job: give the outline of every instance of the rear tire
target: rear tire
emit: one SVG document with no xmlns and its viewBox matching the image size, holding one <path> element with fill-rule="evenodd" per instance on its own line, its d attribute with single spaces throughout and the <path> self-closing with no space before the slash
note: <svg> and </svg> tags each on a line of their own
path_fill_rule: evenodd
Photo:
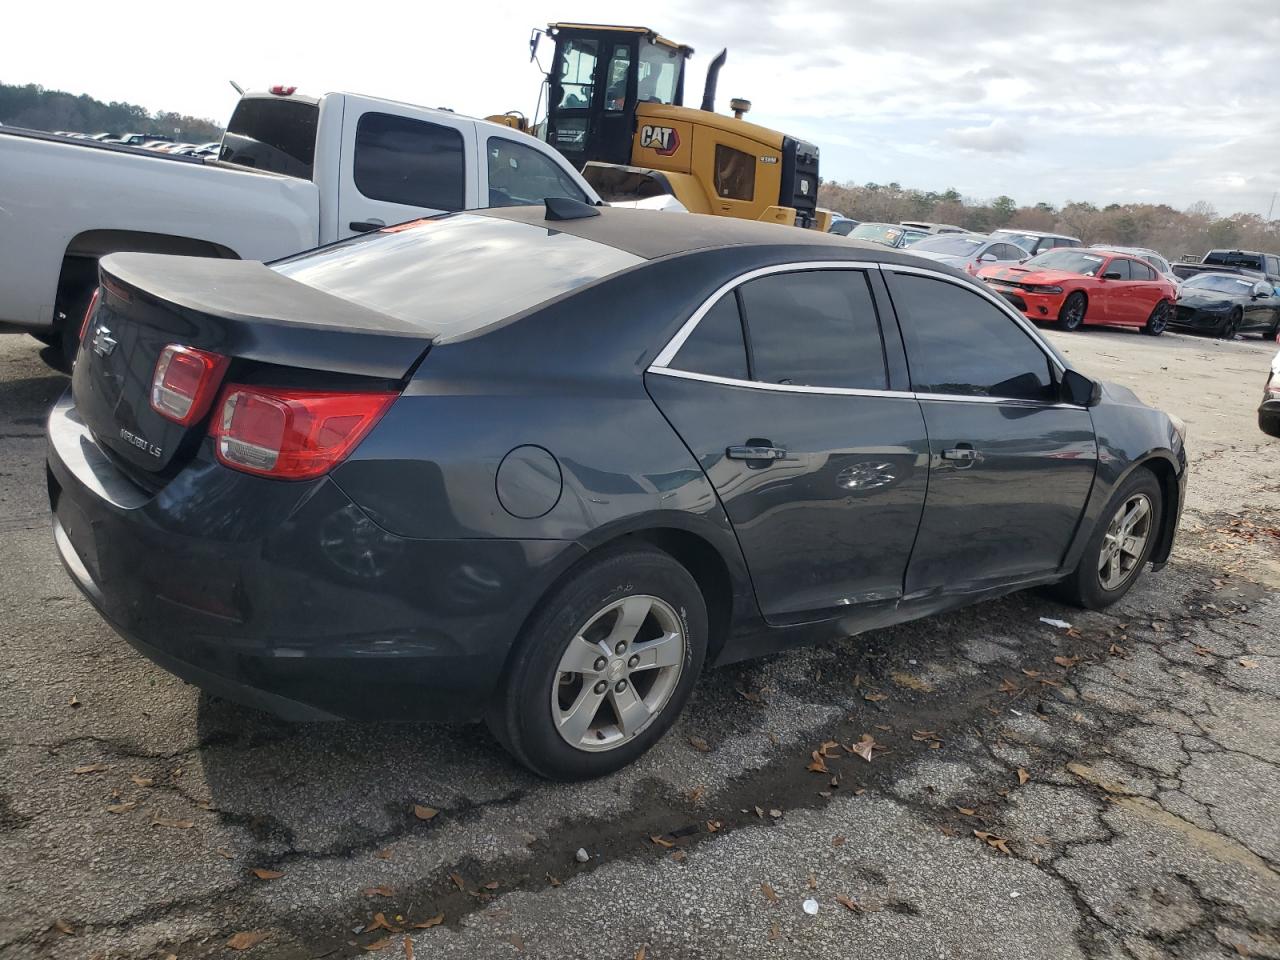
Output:
<svg viewBox="0 0 1280 960">
<path fill-rule="evenodd" d="M 1059 311 L 1058 320 L 1062 329 L 1069 331 L 1079 330 L 1084 321 L 1087 308 L 1087 299 L 1084 293 L 1080 291 L 1076 291 L 1068 295 Z"/>
<path fill-rule="evenodd" d="M 626 766 L 652 747 L 678 718 L 695 685 L 706 655 L 708 628 L 706 604 L 695 580 L 674 558 L 654 547 L 639 546 L 609 550 L 576 570 L 542 602 L 522 632 L 486 719 L 497 740 L 521 763 L 544 778 L 569 781 L 600 777 Z"/>
<path fill-rule="evenodd" d="M 1154 547 L 1161 528 L 1164 504 L 1160 483 L 1150 470 L 1140 466 L 1122 483 L 1106 506 L 1087 544 L 1075 571 L 1055 586 L 1054 592 L 1064 601 L 1086 609 L 1102 609 L 1120 600 L 1139 579 Z"/>
<path fill-rule="evenodd" d="M 59 350 L 61 369 L 69 375 L 72 371 L 80 344 L 80 331 L 96 285 L 86 287 L 75 295 L 69 302 L 67 309 L 59 325 L 56 344 Z"/>
<path fill-rule="evenodd" d="M 1172 311 L 1172 305 L 1167 301 L 1160 301 L 1153 310 L 1142 330 L 1143 333 L 1152 336 L 1159 336 L 1167 329 Z"/>
</svg>

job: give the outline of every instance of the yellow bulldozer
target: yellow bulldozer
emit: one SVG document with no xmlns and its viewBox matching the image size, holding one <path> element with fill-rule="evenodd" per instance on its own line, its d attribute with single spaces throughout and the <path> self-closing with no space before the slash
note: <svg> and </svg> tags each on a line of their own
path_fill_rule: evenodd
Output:
<svg viewBox="0 0 1280 960">
<path fill-rule="evenodd" d="M 516 111 L 488 118 L 542 138 L 576 165 L 607 202 L 634 201 L 670 195 L 691 212 L 773 222 L 826 230 L 831 214 L 817 208 L 819 153 L 817 146 L 742 119 L 751 102 L 737 99 L 731 101 L 732 116 L 715 113 L 717 77 L 728 55 L 723 49 L 709 66 L 700 109 L 683 106 L 686 62 L 694 51 L 643 27 L 553 23 L 546 30 L 534 29 L 530 41 L 531 59 L 536 61 L 539 44 L 544 36 L 554 41 L 554 52 L 542 91 L 546 98 L 545 118 L 536 109 L 532 123 Z"/>
</svg>

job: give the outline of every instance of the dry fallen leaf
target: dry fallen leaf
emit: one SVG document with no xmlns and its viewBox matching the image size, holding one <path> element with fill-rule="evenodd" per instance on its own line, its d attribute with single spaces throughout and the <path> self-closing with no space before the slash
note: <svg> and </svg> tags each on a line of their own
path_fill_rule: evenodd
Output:
<svg viewBox="0 0 1280 960">
<path fill-rule="evenodd" d="M 706 820 L 706 828 L 709 833 L 716 833 L 723 825 L 722 821 L 714 819 Z"/>
<path fill-rule="evenodd" d="M 998 691 L 1012 694 L 1018 692 L 1021 688 L 1014 682 L 1004 677 Z"/>
<path fill-rule="evenodd" d="M 116 814 L 122 814 L 127 813 L 135 809 L 139 804 L 135 801 L 132 801 L 109 805 L 105 808 L 109 813 Z"/>
<path fill-rule="evenodd" d="M 411 939 L 407 934 L 403 940 L 403 944 L 406 960 L 414 960 L 415 956 L 413 944 Z"/>
<path fill-rule="evenodd" d="M 775 890 L 769 883 L 761 883 L 761 891 L 765 898 L 771 902 L 777 903 L 780 899 Z"/>
<path fill-rule="evenodd" d="M 457 889 L 461 891 L 465 890 L 465 881 L 461 875 L 455 872 L 449 875 L 450 880 L 453 882 Z"/>
<path fill-rule="evenodd" d="M 111 767 L 105 763 L 94 763 L 87 765 L 81 766 L 74 768 L 72 772 L 79 775 L 108 771 Z"/>
<path fill-rule="evenodd" d="M 217 848 L 215 852 L 224 858 L 229 860 L 234 858 L 234 854 L 230 851 L 224 848 Z"/>
<path fill-rule="evenodd" d="M 378 940 L 362 946 L 365 951 L 372 952 L 385 948 L 390 942 L 390 938 L 385 937 Z"/>
<path fill-rule="evenodd" d="M 439 925 L 443 923 L 446 916 L 442 913 L 429 918 L 423 922 L 412 924 L 413 928 L 424 929 L 428 929 Z"/>
<path fill-rule="evenodd" d="M 284 876 L 284 872 L 258 867 L 250 868 L 250 872 L 254 874 L 259 880 L 270 880 L 277 879 Z"/>
<path fill-rule="evenodd" d="M 1035 670 L 1026 668 L 1022 668 L 1021 672 L 1025 675 L 1030 678 L 1036 678 L 1040 676 L 1040 671 Z"/>
<path fill-rule="evenodd" d="M 553 887 L 558 887 L 561 885 L 561 881 L 553 875 L 547 872 L 546 877 L 550 886 Z"/>
<path fill-rule="evenodd" d="M 1241 667 L 1248 669 L 1256 669 L 1259 667 L 1259 663 L 1255 660 L 1248 658 L 1240 658 L 1238 662 Z"/>
<path fill-rule="evenodd" d="M 389 923 L 383 912 L 376 912 L 373 919 L 361 932 L 368 933 L 379 929 L 394 933 L 400 933 L 400 929 Z"/>
<path fill-rule="evenodd" d="M 385 848 L 374 853 L 377 858 L 384 860 L 390 860 L 393 854 L 391 848 Z"/>
<path fill-rule="evenodd" d="M 695 805 L 699 803 L 704 795 L 706 789 L 702 786 L 698 786 L 686 792 L 686 796 L 691 804 Z"/>
<path fill-rule="evenodd" d="M 780 937 L 780 927 L 779 923 L 775 922 L 771 924 L 768 936 L 768 941 L 777 941 Z"/>
<path fill-rule="evenodd" d="M 1068 669 L 1073 667 L 1079 663 L 1080 658 L 1078 657 L 1055 656 L 1053 659 L 1056 664 L 1060 666 Z"/>
<path fill-rule="evenodd" d="M 903 672 L 893 672 L 890 679 L 899 686 L 923 693 L 929 693 L 933 692 L 933 688 L 926 682 L 910 674 Z"/>
<path fill-rule="evenodd" d="M 146 788 L 154 785 L 154 779 L 152 778 L 144 777 L 133 773 L 130 778 L 135 785 Z"/>
<path fill-rule="evenodd" d="M 230 937 L 226 943 L 229 948 L 238 951 L 248 950 L 267 939 L 270 933 L 263 931 L 241 931 Z"/>
<path fill-rule="evenodd" d="M 176 819 L 157 816 L 153 816 L 152 825 L 180 829 L 191 829 L 194 825 L 194 821 L 183 819 Z"/>
<path fill-rule="evenodd" d="M 813 890 L 817 889 L 818 883 L 816 876 L 814 874 L 810 873 L 806 881 L 808 889 Z"/>
<path fill-rule="evenodd" d="M 395 890 L 387 885 L 379 885 L 370 888 L 366 888 L 362 891 L 364 896 L 369 897 L 393 897 Z"/>
<path fill-rule="evenodd" d="M 1024 785 L 1030 780 L 1030 776 L 1026 770 L 1020 767 L 1017 772 L 1018 781 L 1020 785 Z"/>
<path fill-rule="evenodd" d="M 842 835 L 838 835 L 832 838 L 832 846 L 842 846 L 846 842 L 846 838 Z"/>
<path fill-rule="evenodd" d="M 634 954 L 634 960 L 645 960 L 646 954 L 646 948 L 643 944 Z"/>
<path fill-rule="evenodd" d="M 825 764 L 823 755 L 819 751 L 815 750 L 811 753 L 812 760 L 807 767 L 807 771 L 825 774 L 829 774 L 830 772 Z"/>
<path fill-rule="evenodd" d="M 687 741 L 698 751 L 704 753 L 710 752 L 711 748 L 707 741 L 703 738 L 698 736 L 690 736 Z"/>
<path fill-rule="evenodd" d="M 962 814 L 968 816 L 972 816 L 976 814 L 976 810 L 973 808 L 960 807 L 958 805 L 955 809 Z"/>
<path fill-rule="evenodd" d="M 72 708 L 77 708 L 81 706 L 81 701 L 79 701 L 77 697 L 73 695 L 68 702 L 69 706 Z"/>
<path fill-rule="evenodd" d="M 525 945 L 523 938 L 517 934 L 508 935 L 508 941 L 519 951 L 523 952 Z"/>
<path fill-rule="evenodd" d="M 868 762 L 872 761 L 873 750 L 878 745 L 873 736 L 864 732 L 857 743 L 848 748 L 850 752 L 859 756 Z"/>
<path fill-rule="evenodd" d="M 850 898 L 844 895 L 837 895 L 835 898 L 837 902 L 851 912 L 857 912 L 859 908 L 857 903 Z"/>
<path fill-rule="evenodd" d="M 973 834 L 988 845 L 1006 855 L 1012 855 L 1006 844 L 1006 839 L 998 836 L 989 832 L 981 831 L 974 829 Z"/>
<path fill-rule="evenodd" d="M 661 836 L 654 835 L 649 838 L 655 845 L 668 849 L 674 846 L 674 841 L 673 841 Z"/>
<path fill-rule="evenodd" d="M 483 889 L 491 891 L 498 889 L 499 885 L 500 885 L 499 881 L 495 880 L 483 884 Z"/>
<path fill-rule="evenodd" d="M 64 920 L 60 919 L 56 919 L 52 925 L 61 933 L 67 936 L 74 936 L 74 929 Z"/>
<path fill-rule="evenodd" d="M 438 815 L 439 811 L 435 808 L 419 804 L 413 804 L 413 814 L 419 819 L 425 821 L 429 821 Z"/>
<path fill-rule="evenodd" d="M 888 699 L 888 695 L 878 691 L 876 692 L 868 692 L 863 695 L 863 700 L 870 702 L 880 702 Z"/>
<path fill-rule="evenodd" d="M 684 850 L 676 849 L 670 855 L 670 859 L 676 862 L 684 862 L 687 856 Z"/>
</svg>

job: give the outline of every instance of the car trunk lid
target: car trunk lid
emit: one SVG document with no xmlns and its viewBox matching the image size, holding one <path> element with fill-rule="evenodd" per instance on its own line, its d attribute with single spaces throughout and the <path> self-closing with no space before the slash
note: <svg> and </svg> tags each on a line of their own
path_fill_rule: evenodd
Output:
<svg viewBox="0 0 1280 960">
<path fill-rule="evenodd" d="M 158 360 L 167 346 L 177 344 L 228 358 L 222 381 L 231 382 L 268 369 L 291 380 L 325 378 L 330 382 L 375 381 L 388 385 L 404 381 L 431 346 L 430 336 L 411 324 L 297 282 L 258 262 L 117 253 L 102 260 L 100 301 L 86 329 L 72 380 L 77 411 L 100 444 L 135 473 L 163 477 L 187 461 L 208 431 L 209 410 L 184 427 L 151 407 L 152 382 Z"/>
</svg>

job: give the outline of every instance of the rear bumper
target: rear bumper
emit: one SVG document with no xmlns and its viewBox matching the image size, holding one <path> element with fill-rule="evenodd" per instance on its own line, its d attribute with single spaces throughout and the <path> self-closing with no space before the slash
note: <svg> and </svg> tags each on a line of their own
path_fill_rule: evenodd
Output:
<svg viewBox="0 0 1280 960">
<path fill-rule="evenodd" d="M 55 543 L 69 574 L 107 621 L 132 645 L 163 668 L 213 693 L 292 719 L 466 720 L 482 716 L 519 629 L 546 587 L 581 550 L 569 541 L 429 540 L 395 537 L 376 525 L 328 478 L 302 484 L 263 480 L 198 459 L 154 495 L 135 486 L 109 461 L 76 416 L 69 394 L 55 406 L 49 417 L 48 479 Z"/>
</svg>

